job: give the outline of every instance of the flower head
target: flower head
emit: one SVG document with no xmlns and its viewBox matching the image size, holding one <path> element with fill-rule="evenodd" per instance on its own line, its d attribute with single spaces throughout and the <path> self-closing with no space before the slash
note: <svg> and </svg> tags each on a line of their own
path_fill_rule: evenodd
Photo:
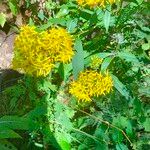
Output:
<svg viewBox="0 0 150 150">
<path fill-rule="evenodd" d="M 47 76 L 51 70 L 54 66 L 55 62 L 66 62 L 70 60 L 73 54 L 73 50 L 72 46 L 73 44 L 71 36 L 67 32 L 65 29 L 57 28 L 59 29 L 53 28 L 49 31 L 37 32 L 35 27 L 27 26 L 23 26 L 19 35 L 16 37 L 14 47 L 14 57 L 12 63 L 12 65 L 13 69 L 18 70 L 24 73 L 34 76 Z"/>
<path fill-rule="evenodd" d="M 90 6 L 92 8 L 98 6 L 104 7 L 108 4 L 112 4 L 116 2 L 118 0 L 77 0 L 77 3 L 81 6 Z"/>
<path fill-rule="evenodd" d="M 91 98 L 95 96 L 97 97 L 101 95 L 106 95 L 104 94 L 110 93 L 111 90 L 113 85 L 111 77 L 108 73 L 108 72 L 103 75 L 102 74 L 92 70 L 85 70 L 87 71 L 83 72 L 80 73 L 78 78 L 77 81 L 73 81 L 70 86 L 69 91 L 72 95 L 74 95 L 80 102 L 80 100 L 87 101 L 91 101 Z"/>
<path fill-rule="evenodd" d="M 53 54 L 55 61 L 60 62 L 66 63 L 66 62 L 70 61 L 74 53 L 73 50 L 73 40 L 71 36 L 65 29 L 61 28 L 53 28 L 49 30 L 50 39 L 49 40 L 49 47 L 52 51 L 53 49 Z"/>
<path fill-rule="evenodd" d="M 100 58 L 96 56 L 92 56 L 94 57 L 91 57 L 91 63 L 90 64 L 91 68 L 96 69 L 102 64 L 103 59 Z"/>
</svg>

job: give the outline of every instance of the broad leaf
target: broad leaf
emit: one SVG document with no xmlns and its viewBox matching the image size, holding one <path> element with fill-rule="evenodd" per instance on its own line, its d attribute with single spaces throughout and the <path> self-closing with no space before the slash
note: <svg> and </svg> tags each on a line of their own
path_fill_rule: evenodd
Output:
<svg viewBox="0 0 150 150">
<path fill-rule="evenodd" d="M 0 139 L 11 138 L 21 138 L 21 136 L 12 130 L 10 129 L 6 129 L 6 128 L 2 130 L 0 130 Z"/>
<path fill-rule="evenodd" d="M 113 58 L 111 57 L 106 57 L 103 61 L 101 65 L 101 71 L 104 72 L 106 71 Z"/>
<path fill-rule="evenodd" d="M 129 62 L 139 64 L 139 60 L 137 59 L 135 55 L 129 52 L 118 52 L 118 57 L 121 57 L 119 58 L 124 59 Z"/>
<path fill-rule="evenodd" d="M 126 99 L 130 98 L 129 97 L 129 93 L 126 88 L 126 87 L 116 76 L 112 75 L 111 75 L 113 80 L 113 84 L 116 89 L 124 96 L 125 96 Z"/>
<path fill-rule="evenodd" d="M 103 17 L 104 25 L 104 26 L 106 30 L 107 33 L 110 25 L 111 13 L 111 7 L 110 6 L 105 10 L 104 19 Z"/>
<path fill-rule="evenodd" d="M 0 127 L 6 127 L 12 129 L 29 130 L 28 129 L 30 128 L 29 121 L 27 118 L 20 117 L 14 116 L 4 116 L 0 118 Z"/>
<path fill-rule="evenodd" d="M 72 61 L 73 71 L 74 80 L 75 79 L 77 79 L 79 73 L 84 70 L 84 54 L 82 44 L 82 40 L 81 42 L 80 38 L 77 38 L 75 42 L 75 46 L 74 46 L 76 51 Z"/>
</svg>

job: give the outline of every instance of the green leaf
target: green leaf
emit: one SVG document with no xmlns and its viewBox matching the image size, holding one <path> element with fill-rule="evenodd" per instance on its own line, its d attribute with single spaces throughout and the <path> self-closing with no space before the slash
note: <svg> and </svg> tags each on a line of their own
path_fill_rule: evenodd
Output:
<svg viewBox="0 0 150 150">
<path fill-rule="evenodd" d="M 140 6 L 142 4 L 143 0 L 136 0 Z"/>
<path fill-rule="evenodd" d="M 35 24 L 34 25 L 34 20 L 31 18 L 29 18 L 29 24 L 30 26 L 34 26 Z"/>
<path fill-rule="evenodd" d="M 4 116 L 0 118 L 0 127 L 6 127 L 11 129 L 15 129 L 28 130 L 30 128 L 29 121 L 27 118 L 20 117 L 14 116 Z"/>
<path fill-rule="evenodd" d="M 8 6 L 9 4 L 10 11 L 11 9 L 12 14 L 16 16 L 18 12 L 18 9 L 17 2 L 13 1 L 9 1 Z"/>
<path fill-rule="evenodd" d="M 59 132 L 56 132 L 56 137 L 57 141 L 60 146 L 62 150 L 71 150 L 70 139 L 70 135 L 68 133 L 62 132 L 63 133 Z"/>
<path fill-rule="evenodd" d="M 17 148 L 11 143 L 4 139 L 2 140 L 1 138 L 0 143 L 0 150 L 17 150 Z"/>
<path fill-rule="evenodd" d="M 129 137 L 133 136 L 133 130 L 131 122 L 128 120 L 127 125 L 126 131 L 127 135 L 131 136 Z"/>
<path fill-rule="evenodd" d="M 72 68 L 72 64 L 71 63 L 69 64 L 64 64 L 64 81 L 66 81 L 70 75 L 71 73 Z"/>
<path fill-rule="evenodd" d="M 105 30 L 106 28 L 106 33 L 108 33 L 108 30 L 110 25 L 111 13 L 111 7 L 110 6 L 105 10 L 104 19 L 103 17 L 104 24 Z"/>
<path fill-rule="evenodd" d="M 38 12 L 38 17 L 43 21 L 45 17 L 43 10 L 42 10 Z"/>
<path fill-rule="evenodd" d="M 112 132 L 112 138 L 114 142 L 118 143 L 122 142 L 124 137 L 123 136 L 122 132 L 114 128 Z"/>
<path fill-rule="evenodd" d="M 146 120 L 143 124 L 143 125 L 145 129 L 145 131 L 150 132 L 150 118 L 146 118 Z"/>
<path fill-rule="evenodd" d="M 6 15 L 4 13 L 0 13 L 0 25 L 3 27 L 6 21 Z"/>
<path fill-rule="evenodd" d="M 135 112 L 136 116 L 141 116 L 143 113 L 143 109 L 141 101 L 137 98 L 135 98 L 133 102 L 134 105 L 133 106 L 134 114 Z"/>
<path fill-rule="evenodd" d="M 116 150 L 128 150 L 128 147 L 122 143 L 120 143 L 116 145 Z"/>
<path fill-rule="evenodd" d="M 52 23 L 50 19 L 46 24 L 40 25 L 41 26 L 37 29 L 41 31 L 48 29 L 50 26 L 51 28 Z M 29 23 L 30 23 L 30 22 L 29 21 Z"/>
<path fill-rule="evenodd" d="M 50 128 L 47 124 L 47 126 L 43 127 L 42 131 L 44 136 L 45 136 L 44 139 L 46 143 L 48 143 L 52 144 L 53 147 L 58 150 L 62 150 L 62 149 L 57 140 L 53 133 L 54 132 L 51 132 Z M 60 138 L 64 136 L 62 135 L 61 135 Z"/>
<path fill-rule="evenodd" d="M 4 128 L 3 130 L 0 130 L 0 139 L 11 138 L 21 138 L 21 136 L 15 132 L 13 130 Z"/>
<path fill-rule="evenodd" d="M 60 63 L 58 70 L 58 72 L 61 78 L 64 80 L 64 67 L 63 63 Z"/>
<path fill-rule="evenodd" d="M 69 10 L 67 6 L 66 5 L 62 5 L 62 7 L 58 13 L 56 14 L 56 18 L 59 18 L 64 16 L 68 14 L 69 12 Z"/>
<path fill-rule="evenodd" d="M 104 52 L 102 53 L 98 53 L 97 56 L 101 58 L 105 58 L 109 56 L 114 56 L 114 54 L 112 53 L 108 53 Z"/>
<path fill-rule="evenodd" d="M 126 99 L 130 98 L 129 97 L 129 93 L 126 88 L 126 87 L 115 75 L 111 75 L 111 76 L 113 80 L 113 84 L 116 89 L 124 96 L 125 96 Z"/>
<path fill-rule="evenodd" d="M 67 80 L 71 73 L 70 71 L 72 70 L 72 64 L 71 63 L 67 64 L 62 64 L 62 63 L 59 65 L 58 72 L 61 78 L 65 81 L 67 81 Z M 55 91 L 56 91 L 56 87 L 55 86 Z M 52 85 L 54 86 L 56 85 Z"/>
<path fill-rule="evenodd" d="M 122 58 L 120 59 L 125 59 L 126 61 L 138 64 L 140 63 L 138 59 L 137 59 L 135 55 L 129 52 L 118 52 L 118 57 Z"/>
<path fill-rule="evenodd" d="M 101 71 L 104 72 L 106 71 L 113 58 L 111 57 L 106 57 L 103 61 L 101 65 Z"/>
<path fill-rule="evenodd" d="M 47 106 L 43 105 L 41 106 L 37 106 L 27 114 L 27 117 L 32 118 L 40 117 L 45 114 L 46 114 L 47 110 Z"/>
<path fill-rule="evenodd" d="M 72 61 L 73 71 L 74 80 L 75 79 L 77 79 L 79 73 L 84 70 L 84 53 L 82 45 L 82 40 L 81 42 L 80 38 L 77 38 L 75 42 L 75 46 L 74 47 L 76 51 Z"/>
<path fill-rule="evenodd" d="M 113 124 L 119 127 L 123 128 L 127 127 L 128 123 L 128 122 L 127 118 L 119 115 L 119 116 L 113 118 Z"/>
<path fill-rule="evenodd" d="M 96 148 L 94 145 L 94 149 L 97 150 L 109 150 L 108 145 L 107 143 L 103 142 L 96 142 Z"/>
<path fill-rule="evenodd" d="M 67 28 L 68 32 L 73 33 L 77 25 L 77 19 L 73 19 L 75 20 L 72 19 L 70 20 L 68 20 L 67 23 Z"/>
<path fill-rule="evenodd" d="M 62 149 L 63 150 L 71 150 L 71 145 L 65 140 L 61 139 L 61 141 L 59 143 Z"/>
<path fill-rule="evenodd" d="M 142 45 L 142 49 L 145 50 L 146 50 L 150 49 L 150 43 L 145 43 L 143 44 Z"/>
<path fill-rule="evenodd" d="M 58 25 L 66 26 L 66 22 L 65 18 L 52 18 L 48 20 L 49 25 L 51 23 L 55 25 L 60 24 Z"/>
</svg>

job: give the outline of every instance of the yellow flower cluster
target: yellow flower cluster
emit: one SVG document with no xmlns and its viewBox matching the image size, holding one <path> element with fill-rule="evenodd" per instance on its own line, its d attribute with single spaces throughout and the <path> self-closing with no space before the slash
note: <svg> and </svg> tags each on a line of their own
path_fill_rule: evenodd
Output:
<svg viewBox="0 0 150 150">
<path fill-rule="evenodd" d="M 108 93 L 112 90 L 113 84 L 111 76 L 108 73 L 108 72 L 103 75 L 102 74 L 97 72 L 98 71 L 89 70 L 84 71 L 86 72 L 82 72 L 80 73 L 77 81 L 73 81 L 70 86 L 69 91 L 69 93 L 75 96 L 78 100 L 79 101 L 91 101 L 91 98 L 95 96 L 97 97 L 101 95 L 104 95 Z"/>
<path fill-rule="evenodd" d="M 118 0 L 77 0 L 77 3 L 81 6 L 90 6 L 92 8 L 98 6 L 104 7 L 108 4 L 112 4 L 116 2 Z"/>
<path fill-rule="evenodd" d="M 71 60 L 72 57 L 74 53 L 73 50 L 73 40 L 71 36 L 65 29 L 61 28 L 53 28 L 47 31 L 39 32 L 37 32 L 35 27 L 27 26 L 23 26 L 19 35 L 16 37 L 14 45 L 14 57 L 12 63 L 12 68 L 14 69 L 33 76 L 47 76 L 53 67 L 56 62 L 61 62 L 65 63 Z"/>
<path fill-rule="evenodd" d="M 102 64 L 103 59 L 100 58 L 96 56 L 92 56 L 94 57 L 91 57 L 91 63 L 90 64 L 91 68 L 96 69 Z"/>
</svg>

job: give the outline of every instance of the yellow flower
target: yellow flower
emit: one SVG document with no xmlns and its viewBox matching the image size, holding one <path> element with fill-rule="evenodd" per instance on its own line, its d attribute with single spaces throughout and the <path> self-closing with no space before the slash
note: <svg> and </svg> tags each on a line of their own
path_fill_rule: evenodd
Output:
<svg viewBox="0 0 150 150">
<path fill-rule="evenodd" d="M 14 57 L 12 63 L 12 68 L 14 69 L 33 76 L 47 76 L 51 70 L 54 66 L 55 62 L 63 62 L 63 63 L 67 62 L 71 59 L 73 54 L 73 50 L 72 46 L 73 44 L 71 36 L 67 32 L 65 29 L 57 28 L 59 29 L 53 28 L 49 31 L 37 32 L 35 27 L 27 26 L 23 26 L 19 35 L 16 37 L 14 45 Z"/>
<path fill-rule="evenodd" d="M 96 56 L 92 56 L 94 57 L 91 57 L 91 63 L 90 64 L 91 68 L 96 69 L 102 64 L 103 59 L 100 58 Z"/>
<path fill-rule="evenodd" d="M 57 28 L 51 28 L 53 29 L 49 30 L 50 39 L 49 40 L 49 47 L 53 52 L 55 61 L 61 62 L 65 63 L 70 61 L 74 53 L 73 50 L 73 40 L 71 36 L 65 29 L 61 28 L 55 29 Z"/>
<path fill-rule="evenodd" d="M 77 0 L 77 3 L 81 6 L 90 6 L 92 8 L 98 6 L 104 7 L 108 4 L 112 4 L 118 1 L 119 0 Z"/>
<path fill-rule="evenodd" d="M 91 98 L 95 96 L 97 97 L 101 95 L 104 95 L 108 93 L 112 90 L 113 84 L 111 77 L 107 71 L 103 76 L 102 74 L 92 70 L 85 70 L 87 71 L 83 72 L 80 73 L 78 78 L 77 81 L 73 81 L 70 85 L 69 89 L 69 93 L 75 96 L 78 100 L 79 101 L 91 101 Z"/>
</svg>

